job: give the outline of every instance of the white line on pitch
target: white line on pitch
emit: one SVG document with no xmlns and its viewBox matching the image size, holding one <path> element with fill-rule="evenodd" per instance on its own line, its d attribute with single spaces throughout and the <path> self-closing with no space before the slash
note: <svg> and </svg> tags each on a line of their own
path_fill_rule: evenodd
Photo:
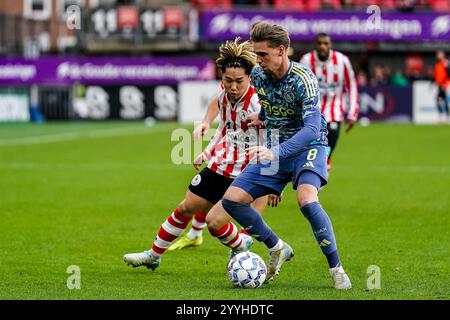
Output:
<svg viewBox="0 0 450 320">
<path fill-rule="evenodd" d="M 190 165 L 177 165 L 169 163 L 158 163 L 136 164 L 131 164 L 91 163 L 93 164 L 85 163 L 87 164 L 79 163 L 51 163 L 29 162 L 13 162 L 9 163 L 0 163 L 0 169 L 68 169 L 79 168 L 89 170 L 112 170 L 131 169 L 142 170 L 149 169 L 153 170 L 158 169 L 172 169 L 176 170 L 195 169 Z"/>
<path fill-rule="evenodd" d="M 48 135 L 8 139 L 0 139 L 0 146 L 14 146 L 19 145 L 40 144 L 74 140 L 86 138 L 100 138 L 117 136 L 135 134 L 142 134 L 151 132 L 155 132 L 155 128 L 150 129 L 147 127 L 129 127 L 127 128 L 113 128 L 93 130 L 84 132 L 72 132 Z"/>
<path fill-rule="evenodd" d="M 170 163 L 118 163 L 55 163 L 33 162 L 0 162 L 0 169 L 63 169 L 70 168 L 72 169 L 76 167 L 89 170 L 101 170 L 105 169 L 109 170 L 114 169 L 118 170 L 123 169 L 134 169 L 138 170 L 153 169 L 183 170 L 194 168 L 189 164 L 177 165 Z M 368 166 L 358 166 L 357 169 L 372 170 L 391 172 L 393 171 L 398 172 L 421 173 L 425 172 L 440 173 L 446 173 L 450 172 L 450 166 L 411 165 L 405 166 L 382 166 L 384 165 L 372 166 Z M 355 171 L 355 166 L 339 165 L 335 165 L 337 171 L 346 171 L 350 170 Z"/>
</svg>

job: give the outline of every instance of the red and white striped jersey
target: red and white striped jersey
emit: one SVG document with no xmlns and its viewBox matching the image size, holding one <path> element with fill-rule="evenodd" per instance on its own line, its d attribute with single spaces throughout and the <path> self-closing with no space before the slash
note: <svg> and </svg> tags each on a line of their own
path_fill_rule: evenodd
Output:
<svg viewBox="0 0 450 320">
<path fill-rule="evenodd" d="M 347 118 L 351 120 L 357 120 L 359 111 L 358 100 L 358 89 L 353 69 L 347 56 L 335 50 L 330 50 L 330 54 L 327 61 L 321 61 L 318 57 L 318 53 L 314 50 L 306 54 L 301 58 L 300 62 L 310 67 L 310 68 L 317 77 L 321 93 L 322 107 L 322 112 L 327 122 L 340 121 L 344 121 L 344 113 L 347 113 Z M 344 91 L 348 96 L 344 97 Z M 345 101 L 349 102 L 346 105 Z"/>
<path fill-rule="evenodd" d="M 250 146 L 257 145 L 258 140 L 257 131 L 255 128 L 249 126 L 244 120 L 248 114 L 255 112 L 259 112 L 261 108 L 258 96 L 254 87 L 250 84 L 246 91 L 238 102 L 233 106 L 227 97 L 225 90 L 221 91 L 218 96 L 220 122 L 215 134 L 203 154 L 209 159 L 208 168 L 217 173 L 226 177 L 234 178 L 241 173 L 243 169 L 247 166 L 249 159 L 246 149 Z"/>
</svg>

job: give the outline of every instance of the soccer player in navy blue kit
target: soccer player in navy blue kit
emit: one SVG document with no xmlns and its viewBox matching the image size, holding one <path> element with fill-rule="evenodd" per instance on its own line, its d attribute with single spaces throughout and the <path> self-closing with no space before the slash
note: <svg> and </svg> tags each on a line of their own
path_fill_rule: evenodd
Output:
<svg viewBox="0 0 450 320">
<path fill-rule="evenodd" d="M 248 166 L 235 180 L 223 196 L 222 201 L 218 202 L 208 214 L 206 220 L 210 233 L 214 232 L 233 218 L 250 234 L 269 248 L 270 254 L 266 282 L 271 280 L 278 274 L 283 263 L 291 259 L 294 255 L 292 248 L 275 234 L 265 222 L 260 214 L 249 205 L 253 200 L 267 194 L 280 194 L 288 182 L 292 182 L 293 187 L 297 192 L 297 199 L 302 213 L 309 222 L 318 243 L 329 264 L 329 270 L 333 280 L 333 286 L 337 289 L 351 289 L 351 283 L 340 262 L 335 238 L 331 222 L 326 212 L 319 203 L 318 190 L 327 183 L 327 159 L 330 149 L 327 143 L 327 124 L 320 110 L 320 93 L 317 80 L 311 70 L 302 64 L 290 61 L 287 53 L 290 43 L 288 32 L 283 27 L 262 21 L 253 26 L 250 36 L 259 66 L 254 67 L 251 74 L 252 82 L 257 91 L 263 109 L 257 114 L 248 115 L 248 119 L 255 126 L 265 125 L 267 132 L 266 146 L 256 146 L 249 148 L 250 158 L 257 162 Z"/>
</svg>

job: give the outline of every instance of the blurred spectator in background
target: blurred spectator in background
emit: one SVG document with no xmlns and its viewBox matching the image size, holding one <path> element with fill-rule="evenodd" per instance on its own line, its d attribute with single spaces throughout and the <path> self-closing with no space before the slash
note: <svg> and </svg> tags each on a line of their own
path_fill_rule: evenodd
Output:
<svg viewBox="0 0 450 320">
<path fill-rule="evenodd" d="M 448 58 L 447 60 L 446 55 L 442 50 L 436 51 L 436 61 L 434 73 L 434 81 L 438 88 L 437 103 L 439 114 L 439 122 L 442 123 L 450 122 L 448 101 L 447 92 L 450 80 L 449 77 L 449 70 L 450 68 Z"/>
<path fill-rule="evenodd" d="M 416 5 L 417 0 L 396 0 L 397 4 L 396 5 L 397 9 L 401 11 L 409 12 L 413 11 Z"/>
<path fill-rule="evenodd" d="M 407 53 L 405 59 L 405 71 L 406 75 L 410 82 L 411 81 L 420 80 L 424 78 L 425 64 L 424 59 L 422 54 L 412 53 Z"/>
<path fill-rule="evenodd" d="M 389 69 L 384 66 L 385 65 L 377 64 L 374 69 L 373 76 L 371 80 L 371 85 L 374 86 L 379 86 L 388 85 L 389 83 Z"/>
<path fill-rule="evenodd" d="M 361 70 L 357 73 L 357 77 L 356 79 L 358 86 L 363 87 L 361 86 L 366 86 L 368 83 L 367 75 L 365 71 Z"/>
<path fill-rule="evenodd" d="M 409 84 L 409 82 L 407 78 L 405 77 L 400 69 L 397 69 L 395 73 L 391 78 L 390 81 L 391 85 L 399 87 L 407 87 Z"/>
</svg>

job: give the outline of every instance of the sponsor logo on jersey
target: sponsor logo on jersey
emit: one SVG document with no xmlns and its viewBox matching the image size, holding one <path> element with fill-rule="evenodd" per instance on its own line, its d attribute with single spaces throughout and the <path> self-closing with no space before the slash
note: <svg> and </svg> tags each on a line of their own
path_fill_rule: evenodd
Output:
<svg viewBox="0 0 450 320">
<path fill-rule="evenodd" d="M 283 106 L 271 106 L 270 103 L 264 100 L 261 100 L 261 103 L 266 113 L 277 116 L 290 116 L 295 114 L 295 112 L 293 109 L 287 108 Z"/>
</svg>

